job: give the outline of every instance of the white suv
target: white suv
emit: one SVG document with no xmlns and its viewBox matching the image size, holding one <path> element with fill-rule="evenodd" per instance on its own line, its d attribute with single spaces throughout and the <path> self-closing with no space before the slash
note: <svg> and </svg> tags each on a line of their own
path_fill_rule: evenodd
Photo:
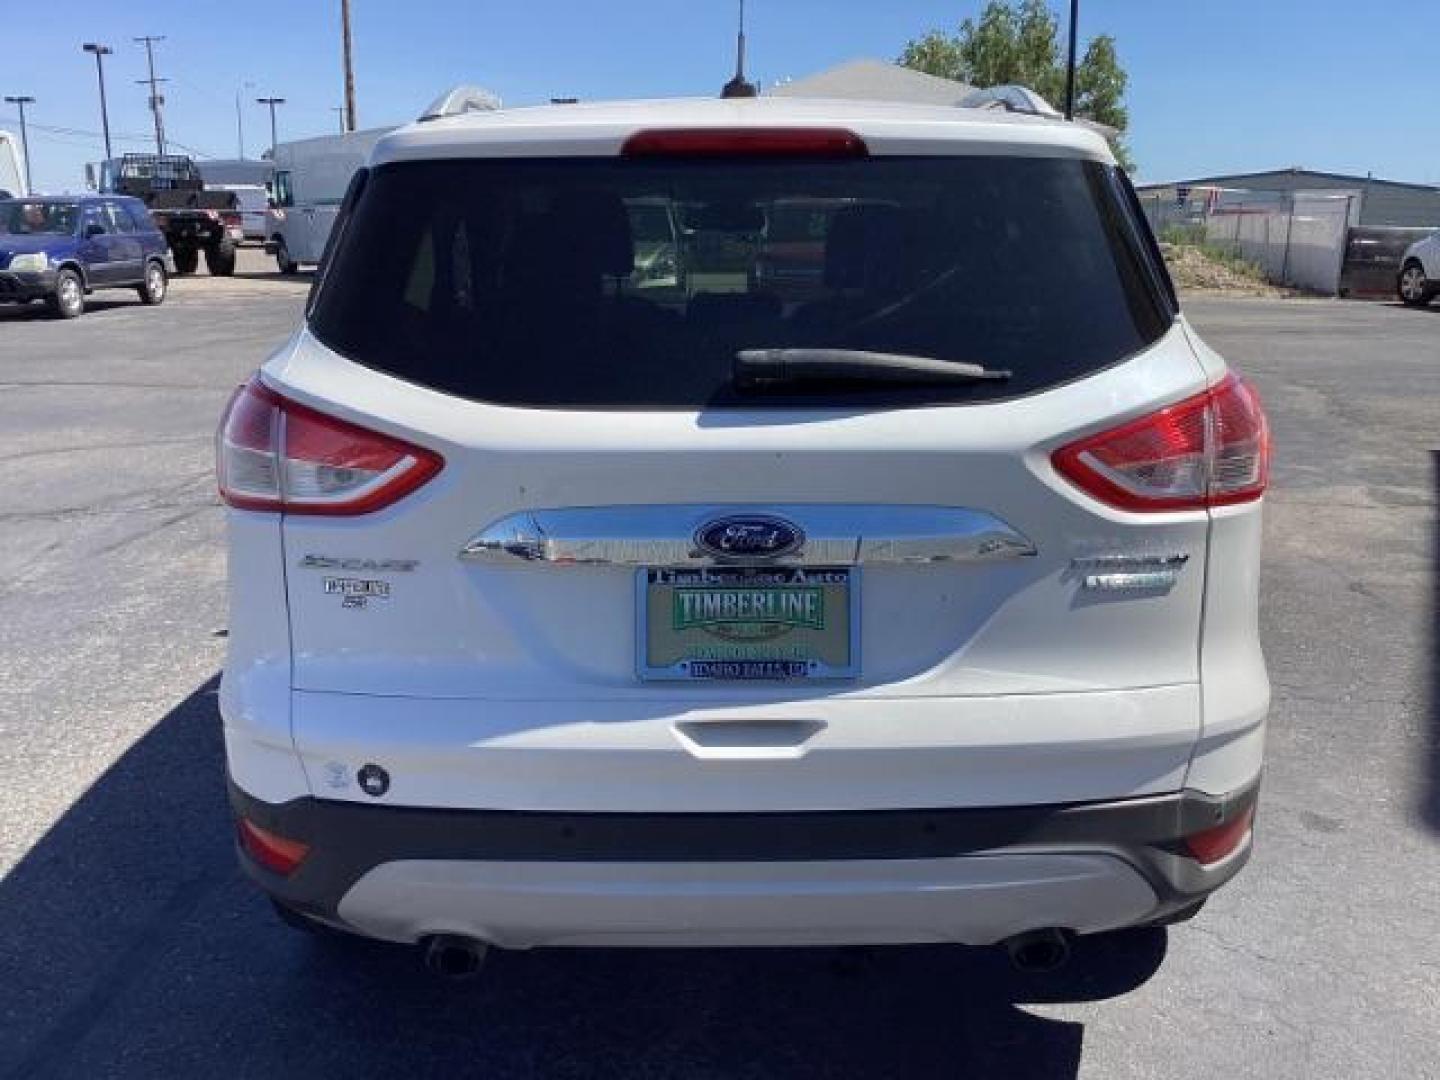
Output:
<svg viewBox="0 0 1440 1080">
<path fill-rule="evenodd" d="M 1185 918 L 1248 859 L 1269 693 L 1255 617 L 1268 432 L 1257 397 L 1186 325 L 1131 189 L 1099 136 L 1064 122 L 962 109 L 766 99 L 570 105 L 438 118 L 390 134 L 352 185 L 302 327 L 234 397 L 219 435 L 219 480 L 229 517 L 231 627 L 221 702 L 241 862 L 289 920 L 428 946 L 434 966 L 471 971 L 485 946 L 1009 942 L 1020 963 L 1039 968 L 1063 959 L 1067 936 Z M 814 209 L 809 226 L 785 223 L 787 284 L 782 298 L 757 269 L 774 207 Z M 677 224 L 669 250 L 636 258 L 636 229 L 662 205 Z"/>
</svg>

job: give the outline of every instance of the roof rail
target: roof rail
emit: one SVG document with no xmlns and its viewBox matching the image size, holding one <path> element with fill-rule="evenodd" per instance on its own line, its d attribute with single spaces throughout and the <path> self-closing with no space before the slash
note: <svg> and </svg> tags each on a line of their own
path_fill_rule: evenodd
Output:
<svg viewBox="0 0 1440 1080">
<path fill-rule="evenodd" d="M 974 90 L 961 99 L 960 106 L 965 108 L 994 109 L 1053 118 L 1063 118 L 1062 114 L 1040 95 L 1030 88 L 1018 85 L 998 85 Z"/>
<path fill-rule="evenodd" d="M 501 108 L 501 99 L 493 93 L 473 85 L 459 85 L 451 89 L 434 100 L 417 119 L 420 123 L 477 111 L 494 111 Z"/>
</svg>

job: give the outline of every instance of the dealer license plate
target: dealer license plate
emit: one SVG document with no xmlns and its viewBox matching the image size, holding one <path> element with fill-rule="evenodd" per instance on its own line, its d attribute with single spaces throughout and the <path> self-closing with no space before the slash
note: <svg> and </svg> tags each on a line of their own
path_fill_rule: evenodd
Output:
<svg viewBox="0 0 1440 1080">
<path fill-rule="evenodd" d="M 850 567 L 712 567 L 641 570 L 637 576 L 637 667 L 640 678 L 660 680 L 796 680 L 853 678 L 859 674 L 858 570 Z"/>
</svg>

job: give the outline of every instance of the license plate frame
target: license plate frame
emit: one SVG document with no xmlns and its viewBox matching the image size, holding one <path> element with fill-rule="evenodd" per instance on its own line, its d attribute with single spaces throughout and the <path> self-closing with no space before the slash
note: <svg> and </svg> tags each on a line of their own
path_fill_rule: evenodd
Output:
<svg viewBox="0 0 1440 1080">
<path fill-rule="evenodd" d="M 860 672 L 860 568 L 853 566 L 724 565 L 701 567 L 643 567 L 635 573 L 635 639 L 636 673 L 640 680 L 700 683 L 804 683 L 858 679 Z M 690 623 L 689 609 L 679 593 L 723 593 L 741 588 L 751 594 L 787 594 L 794 618 L 735 617 Z M 671 613 L 671 634 L 699 630 L 688 635 L 692 648 L 674 641 L 651 641 L 656 606 Z M 739 629 L 767 627 L 775 631 L 757 638 L 721 637 L 720 622 Z M 819 615 L 805 598 L 819 589 Z M 658 596 L 656 605 L 652 605 L 652 587 L 671 590 Z M 838 630 L 830 629 L 828 620 L 837 616 L 843 621 Z M 715 657 L 694 655 L 704 651 L 715 651 Z M 715 640 L 697 643 L 706 634 Z"/>
</svg>

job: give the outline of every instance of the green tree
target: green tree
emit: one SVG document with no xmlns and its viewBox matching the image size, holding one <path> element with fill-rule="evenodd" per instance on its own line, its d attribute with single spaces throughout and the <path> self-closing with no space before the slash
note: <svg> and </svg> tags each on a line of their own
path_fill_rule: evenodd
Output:
<svg viewBox="0 0 1440 1080">
<path fill-rule="evenodd" d="M 1064 103 L 1065 71 L 1059 21 L 1045 0 L 989 0 L 977 19 L 965 18 L 953 34 L 935 30 L 907 43 L 898 61 L 906 67 L 980 87 L 1017 83 L 1033 89 L 1057 107 Z M 1112 147 L 1123 167 L 1134 169 L 1122 135 L 1129 122 L 1123 102 L 1128 78 L 1119 61 L 1114 37 L 1107 34 L 1092 39 L 1076 67 L 1076 115 L 1117 129 L 1121 133 L 1111 139 Z"/>
</svg>

